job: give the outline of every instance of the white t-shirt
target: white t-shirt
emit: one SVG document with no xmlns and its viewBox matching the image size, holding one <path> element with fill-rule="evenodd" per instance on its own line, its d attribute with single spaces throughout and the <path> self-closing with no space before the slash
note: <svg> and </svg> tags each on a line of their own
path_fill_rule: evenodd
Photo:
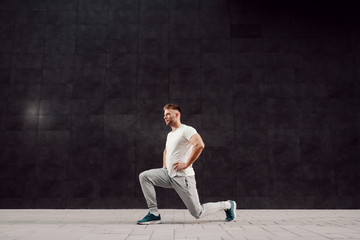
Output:
<svg viewBox="0 0 360 240">
<path fill-rule="evenodd" d="M 193 147 L 189 140 L 193 135 L 198 132 L 192 127 L 188 126 L 184 124 L 181 124 L 178 129 L 173 132 L 169 132 L 167 136 L 166 147 L 166 166 L 168 173 L 170 177 L 179 176 L 190 176 L 195 175 L 192 165 L 185 169 L 178 172 L 173 169 L 173 164 L 177 162 L 187 162 L 190 155 Z"/>
</svg>

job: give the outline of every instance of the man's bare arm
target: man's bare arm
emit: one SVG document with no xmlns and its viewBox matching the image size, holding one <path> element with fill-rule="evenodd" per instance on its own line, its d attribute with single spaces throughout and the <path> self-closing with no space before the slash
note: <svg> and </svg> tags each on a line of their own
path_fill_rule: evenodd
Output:
<svg viewBox="0 0 360 240">
<path fill-rule="evenodd" d="M 167 153 L 166 149 L 166 147 L 163 153 L 163 168 L 166 168 L 166 151 Z"/>
<path fill-rule="evenodd" d="M 174 164 L 174 168 L 176 171 L 180 171 L 187 168 L 197 160 L 203 150 L 205 146 L 205 145 L 200 135 L 198 134 L 194 134 L 189 140 L 190 142 L 193 146 L 193 148 L 188 160 L 186 163 L 182 163 L 178 162 Z"/>
</svg>

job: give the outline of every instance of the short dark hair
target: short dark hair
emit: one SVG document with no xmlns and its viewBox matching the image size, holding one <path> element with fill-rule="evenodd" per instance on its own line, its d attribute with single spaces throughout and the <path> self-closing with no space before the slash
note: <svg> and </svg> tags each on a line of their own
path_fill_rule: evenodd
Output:
<svg viewBox="0 0 360 240">
<path fill-rule="evenodd" d="M 176 104 L 169 103 L 171 104 L 166 104 L 163 108 L 164 110 L 169 109 L 178 110 L 181 114 L 181 110 L 180 107 Z"/>
</svg>

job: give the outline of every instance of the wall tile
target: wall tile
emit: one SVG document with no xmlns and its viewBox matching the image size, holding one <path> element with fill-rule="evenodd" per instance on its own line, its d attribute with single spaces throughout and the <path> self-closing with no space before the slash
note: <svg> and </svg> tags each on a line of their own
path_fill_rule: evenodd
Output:
<svg viewBox="0 0 360 240">
<path fill-rule="evenodd" d="M 74 67 L 74 55 L 72 54 L 47 54 L 43 56 L 43 67 L 48 68 L 70 68 Z"/>
<path fill-rule="evenodd" d="M 138 85 L 137 90 L 138 88 L 137 97 L 139 98 L 143 98 L 147 99 L 159 97 L 160 98 L 164 98 L 164 99 L 168 98 L 169 94 L 169 87 L 167 83 L 163 84 L 146 84 Z"/>
<path fill-rule="evenodd" d="M 263 67 L 264 65 L 263 55 L 258 53 L 238 53 L 232 55 L 232 63 L 234 68 L 240 68 L 253 67 L 257 68 L 259 67 Z"/>
<path fill-rule="evenodd" d="M 263 83 L 264 81 L 264 71 L 262 68 L 258 67 L 247 67 L 243 66 L 241 67 L 237 67 L 232 69 L 232 75 L 234 84 L 235 83 Z"/>
<path fill-rule="evenodd" d="M 111 9 L 108 14 L 108 22 L 111 24 L 117 25 L 118 24 L 135 24 L 139 23 L 139 21 L 138 10 L 136 9 L 124 10 L 126 9 L 121 9 L 113 11 Z"/>
<path fill-rule="evenodd" d="M 7 113 L 10 114 L 29 115 L 35 115 L 39 113 L 39 100 L 23 99 L 18 99 L 14 98 L 16 99 L 9 99 L 7 109 Z"/>
<path fill-rule="evenodd" d="M 41 86 L 40 84 L 10 84 L 9 87 L 7 97 L 15 99 L 15 98 L 20 99 L 30 99 L 34 100 L 38 99 L 40 94 Z"/>
<path fill-rule="evenodd" d="M 78 5 L 78 1 L 76 0 L 65 0 L 60 2 L 54 1 L 48 1 L 47 4 L 49 5 L 47 5 L 50 10 L 76 10 Z"/>
<path fill-rule="evenodd" d="M 264 38 L 263 41 L 263 46 L 264 52 L 279 53 L 289 53 L 293 51 L 294 47 L 294 43 L 291 39 L 287 38 Z"/>
<path fill-rule="evenodd" d="M 71 102 L 71 113 L 74 114 L 103 114 L 104 110 L 104 100 L 99 98 L 100 99 L 73 99 Z"/>
<path fill-rule="evenodd" d="M 105 114 L 134 114 L 137 112 L 136 105 L 136 99 L 131 98 L 125 99 L 127 98 L 121 98 L 115 99 L 117 98 L 113 99 L 106 99 L 104 110 Z"/>
<path fill-rule="evenodd" d="M 116 0 L 110 0 L 109 3 L 109 9 L 112 10 L 137 10 L 139 6 L 139 1 L 137 0 L 120 0 L 122 1 Z"/>
<path fill-rule="evenodd" d="M 197 68 L 170 68 L 169 73 L 169 83 L 173 84 L 192 84 L 201 83 L 200 70 Z"/>
<path fill-rule="evenodd" d="M 66 196 L 66 188 L 67 184 L 66 181 L 53 181 L 49 180 L 51 181 L 42 181 L 38 183 L 37 191 L 36 195 L 37 197 L 46 198 L 52 198 L 50 199 L 59 198 L 65 198 Z"/>
<path fill-rule="evenodd" d="M 299 138 L 296 130 L 286 129 L 284 130 L 281 129 L 277 130 L 268 130 L 268 136 L 270 145 L 269 152 L 270 162 L 276 163 L 279 162 L 299 162 L 300 156 Z"/>
<path fill-rule="evenodd" d="M 195 24 L 199 23 L 199 11 L 195 9 L 194 10 L 186 9 L 188 10 L 180 9 L 172 9 L 169 14 L 170 16 L 170 23 L 175 24 Z"/>
<path fill-rule="evenodd" d="M 301 161 L 305 162 L 309 161 L 320 162 L 324 162 L 322 161 L 328 162 L 333 161 L 332 137 L 330 131 L 323 131 L 316 129 L 302 130 L 300 134 Z"/>
<path fill-rule="evenodd" d="M 96 10 L 80 9 L 78 13 L 78 15 L 77 20 L 79 24 L 92 24 L 90 25 L 99 24 L 107 24 L 108 18 L 108 11 L 100 10 Z M 82 28 L 84 27 L 83 25 Z"/>
<path fill-rule="evenodd" d="M 199 54 L 175 54 L 171 53 L 170 55 L 169 53 L 169 64 L 170 68 L 175 68 L 179 67 L 184 68 L 199 68 L 200 66 L 200 58 Z"/>
<path fill-rule="evenodd" d="M 12 51 L 13 45 L 13 41 L 8 39 L 6 40 L 0 40 L 0 53 L 11 53 Z"/>
<path fill-rule="evenodd" d="M 103 158 L 103 150 L 101 147 L 87 146 L 72 146 L 69 151 L 69 160 L 68 160 L 71 165 L 81 166 L 82 165 L 93 165 L 98 166 L 102 164 Z"/>
<path fill-rule="evenodd" d="M 104 135 L 103 131 L 92 131 L 90 132 L 86 131 L 82 130 L 84 131 L 77 131 L 72 132 L 71 137 L 71 145 L 74 146 L 103 146 L 104 140 Z"/>
<path fill-rule="evenodd" d="M 42 81 L 45 83 L 61 84 L 62 83 L 70 83 L 74 82 L 74 69 L 50 69 L 44 68 L 42 74 Z"/>
<path fill-rule="evenodd" d="M 6 84 L 10 83 L 11 76 L 11 72 L 10 69 L 0 69 L 0 83 L 2 84 Z"/>
<path fill-rule="evenodd" d="M 107 64 L 106 64 L 108 68 L 118 68 L 116 67 L 125 68 L 130 68 L 136 66 L 138 59 L 137 55 L 135 54 L 108 54 L 107 57 Z"/>
<path fill-rule="evenodd" d="M 37 154 L 38 158 L 36 159 L 36 163 L 40 165 L 52 164 L 65 165 L 66 165 L 69 159 L 69 151 L 67 146 L 43 146 L 36 149 L 38 150 Z"/>
<path fill-rule="evenodd" d="M 12 66 L 16 68 L 41 68 L 43 64 L 43 55 L 39 54 L 14 54 L 12 58 Z M 45 66 L 47 66 L 46 63 Z"/>
<path fill-rule="evenodd" d="M 45 49 L 45 53 L 52 54 L 50 53 L 66 54 L 64 55 L 70 54 L 74 54 L 76 45 L 74 39 L 47 39 L 46 42 Z"/>
<path fill-rule="evenodd" d="M 73 115 L 71 119 L 71 126 L 72 130 L 85 130 L 85 129 L 89 130 L 91 129 L 96 130 L 100 130 L 104 128 L 104 116 L 99 114 L 88 114 L 84 115 Z"/>
<path fill-rule="evenodd" d="M 41 53 L 44 51 L 45 41 L 43 40 L 34 39 L 32 40 L 15 40 L 14 45 L 13 52 L 18 53 L 27 53 L 32 54 Z"/>
<path fill-rule="evenodd" d="M 70 142 L 70 133 L 69 131 L 61 130 L 52 130 L 50 131 L 38 131 L 38 135 L 37 140 L 38 138 L 38 144 L 42 146 L 53 146 L 51 145 L 60 146 L 69 146 Z"/>
<path fill-rule="evenodd" d="M 48 10 L 47 20 L 47 24 L 76 24 L 77 16 L 77 12 L 73 10 L 50 10 L 49 12 Z"/>
<path fill-rule="evenodd" d="M 89 68 L 86 67 L 82 68 L 76 68 L 75 71 L 75 82 L 79 84 L 102 84 L 105 82 L 106 70 L 105 68 Z"/>
<path fill-rule="evenodd" d="M 36 147 L 28 146 L 11 146 L 13 147 L 8 147 L 3 150 L 3 154 L 1 164 L 6 165 L 31 165 L 35 164 L 38 155 Z"/>
<path fill-rule="evenodd" d="M 231 36 L 231 32 L 230 25 L 226 24 L 218 23 L 214 23 L 212 24 L 202 24 L 200 29 L 200 33 L 202 38 L 228 38 Z"/>
<path fill-rule="evenodd" d="M 32 10 L 30 11 L 24 10 L 22 11 L 18 11 L 16 15 L 16 23 L 21 24 L 46 24 L 47 20 L 47 13 L 46 11 Z"/>
<path fill-rule="evenodd" d="M 4 24 L 15 24 L 16 20 L 16 11 L 8 10 L 10 9 L 5 9 L 4 3 L 2 3 L 2 11 L 0 13 L 0 21 Z"/>
<path fill-rule="evenodd" d="M 161 67 L 167 68 L 169 59 L 168 54 L 164 53 L 144 53 L 138 55 L 138 66 L 141 68 L 163 68 Z"/>
<path fill-rule="evenodd" d="M 175 1 L 170 1 L 171 10 L 172 9 L 181 9 L 185 10 L 198 9 L 199 7 L 199 0 L 173 0 Z"/>
<path fill-rule="evenodd" d="M 100 185 L 99 181 L 93 180 L 84 180 L 80 181 L 78 180 L 76 181 L 72 181 L 69 185 L 68 193 L 71 197 L 81 200 L 79 199 L 88 198 L 99 198 L 100 196 Z M 85 203 L 78 203 L 79 205 L 77 206 L 80 206 Z M 87 172 L 93 175 L 94 173 L 92 172 Z M 81 171 L 85 171 L 84 169 Z M 75 207 L 76 209 L 76 204 Z"/>
<path fill-rule="evenodd" d="M 106 55 L 104 54 L 79 54 L 75 56 L 76 68 L 101 68 L 106 66 Z"/>
<path fill-rule="evenodd" d="M 108 40 L 107 45 L 107 52 L 110 53 L 135 53 L 138 51 L 137 38 L 129 37 L 125 37 L 127 38 L 120 39 Z"/>
<path fill-rule="evenodd" d="M 71 99 L 72 95 L 73 85 L 71 84 L 43 84 L 41 90 L 41 99 L 60 99 L 64 100 L 67 99 Z"/>
<path fill-rule="evenodd" d="M 104 143 L 105 147 L 110 147 L 129 146 L 127 147 L 133 146 L 136 142 L 136 137 L 135 132 L 121 131 L 112 131 L 108 130 L 110 131 L 104 131 Z"/>
<path fill-rule="evenodd" d="M 168 51 L 168 44 L 167 40 L 163 39 L 139 39 L 139 52 L 142 53 L 167 53 Z"/>
<path fill-rule="evenodd" d="M 68 100 L 58 99 L 54 99 L 52 100 L 41 100 L 40 105 L 40 114 L 69 114 L 71 109 L 71 102 Z"/>
<path fill-rule="evenodd" d="M 104 84 L 102 83 L 87 83 L 89 84 L 84 83 L 80 83 L 78 84 L 74 84 L 73 89 L 73 93 L 74 99 L 103 99 L 104 97 Z"/>
<path fill-rule="evenodd" d="M 14 29 L 14 35 L 15 39 L 44 39 L 46 35 L 45 29 L 46 31 L 46 25 L 44 24 L 31 24 L 27 23 L 25 24 L 17 24 Z"/>
<path fill-rule="evenodd" d="M 262 29 L 261 25 L 257 24 L 232 24 L 231 27 L 231 38 L 258 38 L 262 37 Z"/>
<path fill-rule="evenodd" d="M 271 194 L 275 196 L 279 197 L 282 199 L 287 196 L 298 197 L 302 197 L 304 193 L 304 183 L 300 180 L 291 179 L 288 179 L 284 180 L 272 180 L 271 183 Z"/>
<path fill-rule="evenodd" d="M 169 22 L 169 15 L 168 11 L 164 10 L 155 10 L 141 9 L 139 13 L 139 17 L 140 23 L 149 23 L 160 24 Z"/>
<path fill-rule="evenodd" d="M 176 84 L 173 84 L 169 85 L 169 96 L 171 96 L 173 98 L 199 98 L 201 95 L 201 85 L 188 85 Z"/>
<path fill-rule="evenodd" d="M 104 39 L 78 39 L 76 43 L 76 53 L 82 54 L 93 53 L 102 53 L 106 51 L 107 45 L 107 41 Z"/>
<path fill-rule="evenodd" d="M 234 162 L 241 162 L 247 163 L 251 162 L 260 163 L 264 163 L 269 162 L 268 150 L 268 146 L 264 144 L 265 145 L 257 144 L 259 145 L 244 146 L 239 143 L 240 142 L 239 138 L 235 139 L 234 147 L 231 151 L 231 156 Z"/>
<path fill-rule="evenodd" d="M 75 39 L 77 34 L 77 26 L 73 24 L 68 24 L 64 25 L 62 24 L 58 24 L 50 25 L 50 24 L 46 26 L 46 39 Z"/>
<path fill-rule="evenodd" d="M 169 33 L 170 39 L 199 39 L 200 37 L 200 25 L 198 24 L 170 24 L 169 27 Z"/>
<path fill-rule="evenodd" d="M 226 39 L 202 39 L 201 42 L 201 51 L 204 53 L 228 53 L 230 52 L 232 47 L 231 42 L 230 40 L 225 38 Z"/>
<path fill-rule="evenodd" d="M 138 78 L 137 82 L 141 84 L 157 84 L 166 83 L 168 82 L 169 74 L 169 70 L 166 68 L 138 68 Z"/>
<path fill-rule="evenodd" d="M 106 81 L 110 83 L 136 83 L 136 79 L 137 69 L 134 67 L 129 68 L 127 67 L 118 67 L 116 68 L 107 68 L 106 71 Z"/>
<path fill-rule="evenodd" d="M 4 131 L 3 134 L 3 141 L 5 146 L 34 146 L 36 143 L 36 131 L 28 131 L 14 130 L 10 130 L 8 131 Z"/>
<path fill-rule="evenodd" d="M 105 25 L 100 25 L 104 23 L 96 23 L 99 24 L 99 25 L 95 25 L 96 24 L 92 23 L 94 25 L 85 25 L 87 23 L 82 23 L 83 25 L 78 25 L 77 28 L 77 38 L 80 39 L 90 39 L 88 38 L 97 39 L 106 39 L 107 35 L 107 26 Z"/>
<path fill-rule="evenodd" d="M 125 114 L 119 114 L 117 115 L 106 115 L 104 121 L 104 129 L 107 130 L 118 130 L 125 131 L 128 129 L 135 129 L 136 117 L 135 115 Z"/>
<path fill-rule="evenodd" d="M 139 4 L 141 9 L 148 10 L 158 9 L 161 10 L 168 10 L 170 5 L 170 1 L 166 0 L 157 0 L 149 2 L 150 1 L 143 0 L 139 0 Z"/>
<path fill-rule="evenodd" d="M 4 129 L 7 130 L 37 130 L 39 118 L 38 115 L 7 115 L 5 120 Z"/>
<path fill-rule="evenodd" d="M 108 1 L 106 0 L 80 0 L 79 3 L 79 8 L 82 9 L 88 9 L 103 10 L 107 10 L 108 8 Z"/>
<path fill-rule="evenodd" d="M 15 30 L 14 26 L 9 24 L 7 25 L 6 26 L 5 24 L 0 26 L 0 31 L 1 35 L 0 39 L 7 40 L 9 40 L 13 38 Z"/>
<path fill-rule="evenodd" d="M 39 130 L 70 130 L 71 122 L 71 120 L 69 116 L 67 115 L 40 115 L 39 118 Z"/>
</svg>

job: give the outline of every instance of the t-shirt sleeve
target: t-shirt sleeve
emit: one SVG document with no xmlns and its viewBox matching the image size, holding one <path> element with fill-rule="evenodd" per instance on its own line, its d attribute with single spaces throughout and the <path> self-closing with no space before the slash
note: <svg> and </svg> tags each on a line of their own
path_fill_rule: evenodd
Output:
<svg viewBox="0 0 360 240">
<path fill-rule="evenodd" d="M 196 132 L 195 128 L 188 126 L 186 127 L 185 127 L 183 132 L 184 136 L 187 140 L 191 140 L 190 139 L 193 135 L 197 133 L 197 130 Z"/>
</svg>

